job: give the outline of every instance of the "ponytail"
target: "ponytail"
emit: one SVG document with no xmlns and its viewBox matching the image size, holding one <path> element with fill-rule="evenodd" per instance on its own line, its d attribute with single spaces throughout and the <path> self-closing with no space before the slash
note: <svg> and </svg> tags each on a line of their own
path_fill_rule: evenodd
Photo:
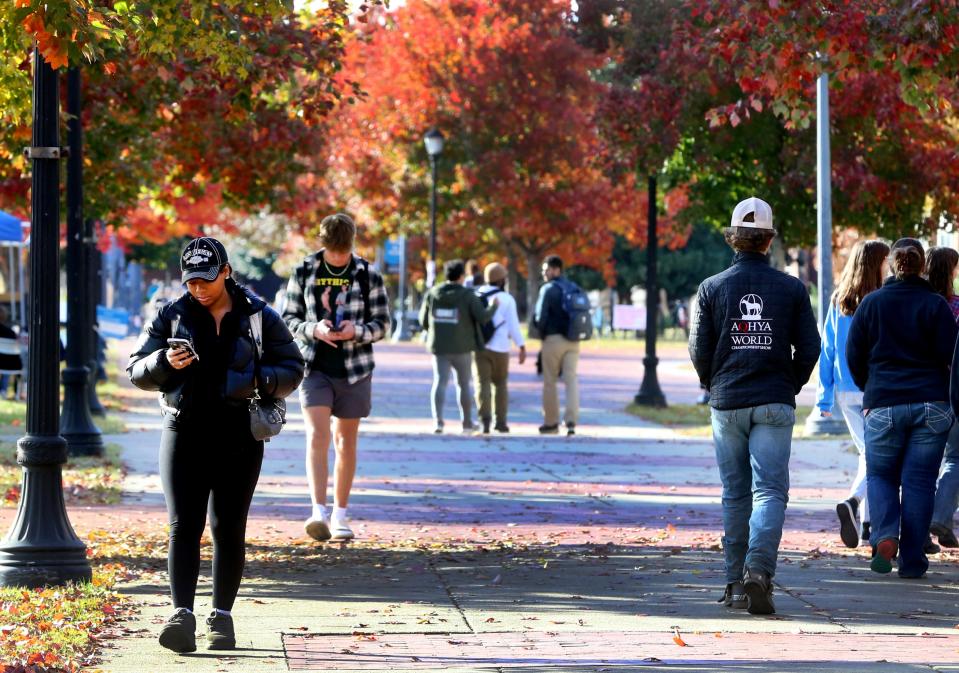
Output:
<svg viewBox="0 0 959 673">
<path fill-rule="evenodd" d="M 891 264 L 893 272 L 898 280 L 910 276 L 916 276 L 922 274 L 925 264 L 925 257 L 921 243 L 915 239 L 909 238 L 904 238 L 893 243 L 891 255 Z"/>
</svg>

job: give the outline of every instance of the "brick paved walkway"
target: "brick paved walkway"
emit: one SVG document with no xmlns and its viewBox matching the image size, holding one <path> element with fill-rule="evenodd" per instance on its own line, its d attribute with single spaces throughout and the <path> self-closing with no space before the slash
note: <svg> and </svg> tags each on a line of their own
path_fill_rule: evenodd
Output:
<svg viewBox="0 0 959 673">
<path fill-rule="evenodd" d="M 512 390 L 511 436 L 432 436 L 428 402 L 430 361 L 417 345 L 379 347 L 374 389 L 376 417 L 364 426 L 352 513 L 361 542 L 351 546 L 317 546 L 306 556 L 270 563 L 270 549 L 302 544 L 302 521 L 308 511 L 304 478 L 302 422 L 294 402 L 289 426 L 268 448 L 249 530 L 261 559 L 250 563 L 235 611 L 241 650 L 174 658 L 155 645 L 155 630 L 170 610 L 163 575 L 130 583 L 125 589 L 141 603 L 141 618 L 110 653 L 103 670 L 117 673 L 150 671 L 409 670 L 600 671 L 604 670 L 867 671 L 959 670 L 959 556 L 942 554 L 925 581 L 906 582 L 869 573 L 864 552 L 841 549 L 835 530 L 834 502 L 843 497 L 857 460 L 842 441 L 795 442 L 792 463 L 792 497 L 786 521 L 775 618 L 755 618 L 716 605 L 722 582 L 720 497 L 710 441 L 681 437 L 620 412 L 642 378 L 640 344 L 631 351 L 606 349 L 583 353 L 583 431 L 577 438 L 539 437 L 539 385 L 530 367 L 517 372 Z M 79 533 L 101 528 L 160 531 L 166 522 L 155 464 L 159 422 L 151 395 L 128 416 L 134 432 L 109 439 L 122 443 L 131 471 L 125 503 L 119 507 L 75 508 L 69 513 Z M 677 352 L 662 367 L 666 395 L 695 394 L 695 380 Z M 198 610 L 208 610 L 209 566 L 203 565 Z M 674 643 L 676 626 L 686 647 Z M 0 525 L 13 513 L 0 510 Z"/>
</svg>

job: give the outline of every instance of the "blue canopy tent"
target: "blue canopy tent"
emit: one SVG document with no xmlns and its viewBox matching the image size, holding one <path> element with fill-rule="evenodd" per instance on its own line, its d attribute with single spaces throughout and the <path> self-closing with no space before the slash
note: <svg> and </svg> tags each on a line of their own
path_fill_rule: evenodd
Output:
<svg viewBox="0 0 959 673">
<path fill-rule="evenodd" d="M 10 300 L 11 318 L 14 323 L 22 326 L 26 321 L 24 284 L 24 264 L 22 250 L 27 245 L 24 240 L 23 221 L 19 218 L 0 210 L 0 247 L 7 247 L 9 277 L 7 281 L 7 288 Z"/>
</svg>

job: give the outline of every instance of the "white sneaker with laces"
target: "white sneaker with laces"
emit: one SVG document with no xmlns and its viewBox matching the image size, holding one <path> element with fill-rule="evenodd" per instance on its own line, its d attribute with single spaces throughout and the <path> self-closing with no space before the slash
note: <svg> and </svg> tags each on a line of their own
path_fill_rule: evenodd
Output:
<svg viewBox="0 0 959 673">
<path fill-rule="evenodd" d="M 331 530 L 329 516 L 324 512 L 323 516 L 312 516 L 306 520 L 304 527 L 307 534 L 316 541 L 325 541 L 331 539 Z"/>
<path fill-rule="evenodd" d="M 355 536 L 353 531 L 349 525 L 349 520 L 347 516 L 340 516 L 334 515 L 331 519 L 331 539 L 335 541 L 344 541 L 353 539 Z"/>
</svg>

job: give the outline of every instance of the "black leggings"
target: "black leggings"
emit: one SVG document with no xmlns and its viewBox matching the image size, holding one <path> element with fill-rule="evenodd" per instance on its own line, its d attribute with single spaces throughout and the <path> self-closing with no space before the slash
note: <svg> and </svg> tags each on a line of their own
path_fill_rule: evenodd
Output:
<svg viewBox="0 0 959 673">
<path fill-rule="evenodd" d="M 169 574 L 174 607 L 193 609 L 200 564 L 200 540 L 205 527 L 208 510 L 213 544 L 213 608 L 231 611 L 241 581 L 245 557 L 245 532 L 248 513 L 263 459 L 263 442 L 254 440 L 249 431 L 248 421 L 185 423 L 167 419 L 162 432 L 159 459 L 160 473 L 170 521 Z"/>
</svg>

